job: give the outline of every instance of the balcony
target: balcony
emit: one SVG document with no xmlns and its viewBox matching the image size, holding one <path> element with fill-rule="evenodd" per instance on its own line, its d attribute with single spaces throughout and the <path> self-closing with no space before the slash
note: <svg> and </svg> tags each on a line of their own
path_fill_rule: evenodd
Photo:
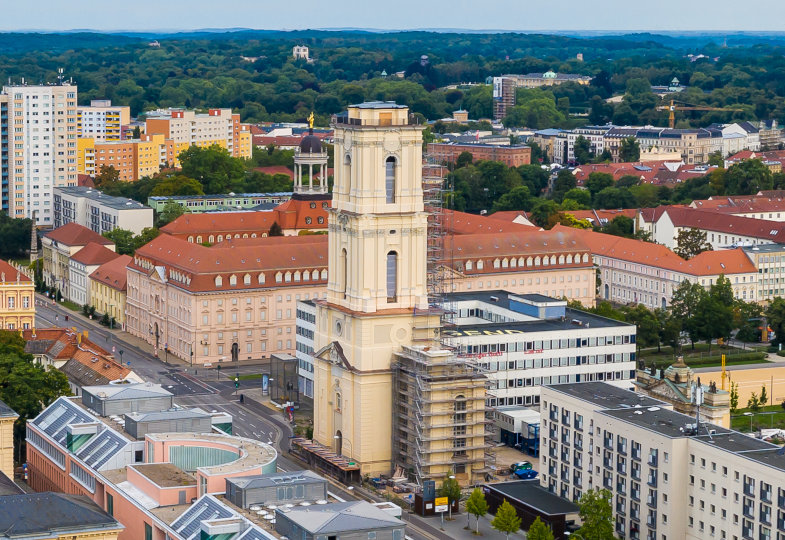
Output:
<svg viewBox="0 0 785 540">
<path fill-rule="evenodd" d="M 657 467 L 658 465 L 658 459 L 657 455 L 649 455 L 649 457 L 647 461 L 648 465 L 652 467 Z"/>
<path fill-rule="evenodd" d="M 657 497 L 655 496 L 650 496 L 648 497 L 647 498 L 647 505 L 651 508 L 657 508 Z"/>
<path fill-rule="evenodd" d="M 617 451 L 618 453 L 626 455 L 627 453 L 627 444 L 625 443 L 618 443 L 617 446 Z"/>
<path fill-rule="evenodd" d="M 657 478 L 656 474 L 649 474 L 647 484 L 652 487 L 656 487 L 657 485 Z"/>
</svg>

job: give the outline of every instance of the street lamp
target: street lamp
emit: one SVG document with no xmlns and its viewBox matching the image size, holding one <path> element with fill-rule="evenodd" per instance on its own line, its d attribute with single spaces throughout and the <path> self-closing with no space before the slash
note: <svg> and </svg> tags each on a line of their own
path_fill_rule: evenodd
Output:
<svg viewBox="0 0 785 540">
<path fill-rule="evenodd" d="M 109 314 L 110 330 L 113 330 L 113 323 L 114 319 L 113 314 L 113 304 L 109 304 Z"/>
</svg>

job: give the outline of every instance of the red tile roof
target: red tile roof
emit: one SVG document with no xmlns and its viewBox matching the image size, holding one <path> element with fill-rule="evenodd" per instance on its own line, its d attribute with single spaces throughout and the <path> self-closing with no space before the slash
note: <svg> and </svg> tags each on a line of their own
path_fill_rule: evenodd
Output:
<svg viewBox="0 0 785 540">
<path fill-rule="evenodd" d="M 689 208 L 670 207 L 665 210 L 674 226 L 682 228 L 693 228 L 710 231 L 768 240 L 779 243 L 785 243 L 785 223 L 725 214 Z"/>
<path fill-rule="evenodd" d="M 18 280 L 20 282 L 30 282 L 31 280 L 29 277 L 19 271 L 4 260 L 0 260 L 0 273 L 4 274 L 5 278 L 4 282 L 14 282 Z"/>
<path fill-rule="evenodd" d="M 80 349 L 102 356 L 109 356 L 110 353 L 91 341 L 87 337 L 83 337 L 78 333 L 69 328 L 41 328 L 37 329 L 26 329 L 21 332 L 26 343 L 25 348 L 26 352 L 45 354 L 54 359 L 62 360 L 73 358 Z"/>
<path fill-rule="evenodd" d="M 167 279 L 172 285 L 191 291 L 235 290 L 246 288 L 267 287 L 273 285 L 284 286 L 323 285 L 327 282 L 321 279 L 297 282 L 293 280 L 276 283 L 276 273 L 322 270 L 327 269 L 327 235 L 290 236 L 235 240 L 220 243 L 207 247 L 167 235 L 162 234 L 138 250 L 127 268 L 151 275 L 156 272 L 154 267 L 160 265 L 165 266 Z M 230 275 L 236 275 L 237 285 L 230 285 Z M 244 285 L 244 277 L 248 273 L 250 278 L 250 285 Z M 259 274 L 264 274 L 264 281 L 261 285 L 258 280 Z M 221 285 L 216 285 L 215 278 L 221 275 Z"/>
<path fill-rule="evenodd" d="M 742 249 L 710 251 L 702 253 L 690 260 L 683 259 L 663 245 L 610 235 L 583 229 L 574 229 L 561 225 L 555 225 L 552 230 L 557 231 L 573 230 L 584 241 L 593 255 L 601 256 L 697 276 L 742 273 L 753 273 L 757 271 Z"/>
<path fill-rule="evenodd" d="M 518 265 L 514 268 L 494 268 L 493 261 L 498 258 L 520 257 L 569 254 L 578 255 L 589 252 L 588 246 L 579 235 L 575 234 L 573 229 L 565 228 L 561 230 L 542 230 L 532 227 L 527 227 L 523 230 L 496 234 L 474 234 L 447 236 L 445 249 L 452 259 L 453 267 L 464 266 L 465 261 L 483 259 L 483 270 L 478 270 L 475 264 L 473 269 L 465 272 L 470 274 L 504 272 L 532 269 Z M 575 262 L 569 264 L 565 262 L 548 265 L 547 268 L 569 268 L 594 266 L 590 258 L 584 263 L 576 256 Z M 544 266 L 537 266 L 537 270 L 542 270 Z"/>
<path fill-rule="evenodd" d="M 502 221 L 512 222 L 519 217 L 523 217 L 524 219 L 528 220 L 528 213 L 525 211 L 510 210 L 512 211 L 498 211 L 486 216 L 490 219 L 494 219 Z"/>
<path fill-rule="evenodd" d="M 92 242 L 91 242 L 71 256 L 71 259 L 75 261 L 89 266 L 94 265 L 100 265 L 108 262 L 118 257 L 118 254 L 102 245 Z"/>
<path fill-rule="evenodd" d="M 515 223 L 483 216 L 475 215 L 453 210 L 445 210 L 445 228 L 456 235 L 469 234 L 495 234 L 505 232 L 511 232 L 531 230 L 536 230 L 539 228 L 521 224 Z"/>
<path fill-rule="evenodd" d="M 242 212 L 231 212 L 184 214 L 160 229 L 162 233 L 181 237 L 185 235 L 198 235 L 235 233 L 254 232 L 258 234 L 268 233 L 277 216 L 273 212 L 265 211 L 244 211 Z"/>
<path fill-rule="evenodd" d="M 327 208 L 331 207 L 331 200 L 328 198 L 321 200 L 304 200 L 296 198 L 292 198 L 276 207 L 273 211 L 277 216 L 278 223 L 282 228 L 287 230 L 318 229 L 327 229 L 328 221 L 328 213 Z"/>
<path fill-rule="evenodd" d="M 757 195 L 752 196 L 715 197 L 705 200 L 696 200 L 691 203 L 690 207 L 698 209 L 723 213 L 728 214 L 738 214 L 758 212 L 780 212 L 785 211 L 785 198 L 781 197 L 757 196 Z"/>
<path fill-rule="evenodd" d="M 91 242 L 103 245 L 113 245 L 112 241 L 81 225 L 71 222 L 47 233 L 43 236 L 67 246 L 85 246 Z"/>
<path fill-rule="evenodd" d="M 103 264 L 90 274 L 90 279 L 108 286 L 113 289 L 120 291 L 126 291 L 127 287 L 127 266 L 133 259 L 127 255 L 120 255 L 110 261 Z"/>
</svg>

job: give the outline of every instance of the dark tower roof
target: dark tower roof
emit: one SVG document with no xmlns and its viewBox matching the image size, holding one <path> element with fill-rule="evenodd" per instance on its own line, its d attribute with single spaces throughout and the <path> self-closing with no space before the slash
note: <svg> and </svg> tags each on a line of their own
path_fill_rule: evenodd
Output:
<svg viewBox="0 0 785 540">
<path fill-rule="evenodd" d="M 322 143 L 320 139 L 311 133 L 303 138 L 299 146 L 301 153 L 322 153 Z"/>
</svg>

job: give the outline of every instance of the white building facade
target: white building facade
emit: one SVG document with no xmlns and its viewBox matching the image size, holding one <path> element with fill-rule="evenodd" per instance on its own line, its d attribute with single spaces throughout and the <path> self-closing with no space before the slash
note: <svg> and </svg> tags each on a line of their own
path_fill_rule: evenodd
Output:
<svg viewBox="0 0 785 540">
<path fill-rule="evenodd" d="M 99 234 L 111 231 L 117 228 L 129 230 L 138 235 L 145 228 L 153 227 L 154 221 L 154 214 L 153 209 L 134 200 L 122 197 L 109 196 L 94 188 L 79 186 L 54 188 L 53 197 L 53 224 L 55 228 L 73 222 L 88 228 Z"/>
<path fill-rule="evenodd" d="M 592 381 L 605 381 L 623 388 L 630 388 L 635 376 L 636 360 L 636 326 L 565 307 L 565 301 L 539 295 L 516 295 L 503 291 L 487 291 L 483 293 L 459 293 L 448 295 L 447 308 L 452 317 L 449 328 L 442 330 L 448 346 L 455 347 L 458 357 L 471 358 L 492 383 L 488 393 L 488 406 L 539 405 L 541 387 L 550 384 Z"/>
<path fill-rule="evenodd" d="M 313 399 L 314 370 L 314 334 L 316 327 L 316 306 L 312 300 L 297 302 L 296 315 L 296 345 L 295 356 L 298 360 L 298 381 L 300 393 Z"/>
<path fill-rule="evenodd" d="M 9 215 L 16 218 L 32 218 L 35 211 L 38 225 L 50 226 L 54 223 L 52 195 L 54 187 L 76 185 L 77 181 L 77 86 L 66 83 L 52 85 L 28 86 L 23 84 L 5 86 L 2 92 L 8 96 L 9 125 L 8 130 L 12 155 L 9 168 Z"/>
<path fill-rule="evenodd" d="M 576 501 L 588 489 L 606 489 L 610 491 L 616 533 L 619 538 L 655 540 L 668 539 L 778 539 L 785 539 L 785 457 L 778 446 L 711 424 L 695 424 L 694 417 L 674 412 L 670 404 L 602 383 L 553 385 L 542 389 L 541 424 L 540 483 L 554 493 Z"/>
</svg>

